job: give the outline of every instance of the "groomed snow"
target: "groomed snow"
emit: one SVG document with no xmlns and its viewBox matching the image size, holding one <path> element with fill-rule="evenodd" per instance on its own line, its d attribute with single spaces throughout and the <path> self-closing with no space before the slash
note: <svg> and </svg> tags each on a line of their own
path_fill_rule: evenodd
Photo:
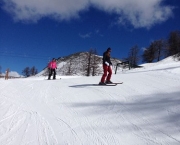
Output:
<svg viewBox="0 0 180 145">
<path fill-rule="evenodd" d="M 158 63 L 146 64 L 143 68 L 135 69 L 128 71 L 119 71 L 116 75 L 112 74 L 112 81 L 117 82 L 125 82 L 121 85 L 113 86 L 93 86 L 92 84 L 98 83 L 102 76 L 90 77 L 76 77 L 58 76 L 56 80 L 46 80 L 45 77 L 36 77 L 4 80 L 0 78 L 0 145 L 180 145 L 180 62 L 173 61 L 170 57 Z"/>
</svg>

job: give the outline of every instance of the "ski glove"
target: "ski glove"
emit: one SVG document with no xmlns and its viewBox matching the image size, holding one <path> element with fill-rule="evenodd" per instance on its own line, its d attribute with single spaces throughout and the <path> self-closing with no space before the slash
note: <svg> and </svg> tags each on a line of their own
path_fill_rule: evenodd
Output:
<svg viewBox="0 0 180 145">
<path fill-rule="evenodd" d="M 104 63 L 108 66 L 109 66 L 109 63 L 107 62 Z"/>
</svg>

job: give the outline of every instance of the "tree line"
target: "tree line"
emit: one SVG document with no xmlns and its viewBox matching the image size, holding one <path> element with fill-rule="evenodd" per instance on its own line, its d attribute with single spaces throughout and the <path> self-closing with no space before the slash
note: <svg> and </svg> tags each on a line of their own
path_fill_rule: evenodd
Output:
<svg viewBox="0 0 180 145">
<path fill-rule="evenodd" d="M 35 67 L 34 65 L 33 67 L 29 68 L 31 67 L 26 67 L 22 70 L 22 74 L 26 77 L 33 76 L 37 74 L 38 72 L 38 71 Z M 2 68 L 0 65 L 0 77 L 2 73 L 2 70 L 1 72 Z"/>
<path fill-rule="evenodd" d="M 142 55 L 138 55 L 140 54 L 140 49 L 138 46 L 138 45 L 133 46 L 130 50 L 127 58 L 125 59 L 128 60 L 130 63 L 132 68 L 138 66 L 139 61 L 142 60 L 142 62 L 147 63 L 157 62 L 169 56 L 172 56 L 178 60 L 180 60 L 180 31 L 176 30 L 178 31 L 174 31 L 170 32 L 170 33 L 167 40 L 162 39 L 156 40 L 155 40 L 146 48 L 144 50 Z"/>
<path fill-rule="evenodd" d="M 33 76 L 37 74 L 38 72 L 38 71 L 35 67 L 34 65 L 33 67 L 29 68 L 31 67 L 26 67 L 22 70 L 22 74 L 26 77 Z"/>
</svg>

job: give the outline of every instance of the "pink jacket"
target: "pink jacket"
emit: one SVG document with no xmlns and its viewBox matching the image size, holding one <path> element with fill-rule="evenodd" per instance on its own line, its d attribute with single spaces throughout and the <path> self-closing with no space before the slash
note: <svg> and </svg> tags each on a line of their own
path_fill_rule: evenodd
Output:
<svg viewBox="0 0 180 145">
<path fill-rule="evenodd" d="M 57 68 L 57 66 L 55 61 L 51 61 L 48 65 L 48 68 L 55 69 Z"/>
</svg>

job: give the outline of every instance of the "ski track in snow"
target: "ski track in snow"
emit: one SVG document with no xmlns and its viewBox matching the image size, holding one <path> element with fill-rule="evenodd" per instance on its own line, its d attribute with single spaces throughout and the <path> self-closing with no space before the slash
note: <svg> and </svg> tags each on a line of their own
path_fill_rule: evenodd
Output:
<svg viewBox="0 0 180 145">
<path fill-rule="evenodd" d="M 176 116 L 178 118 L 180 106 L 177 97 L 179 92 L 175 92 L 180 85 L 180 77 L 172 74 L 167 71 L 151 71 L 149 72 L 129 72 L 111 76 L 115 83 L 123 81 L 124 83 L 114 87 L 96 86 L 91 86 L 90 84 L 100 80 L 100 77 L 89 78 L 67 79 L 54 81 L 38 80 L 28 80 L 24 79 L 3 81 L 5 80 L 0 80 L 0 144 L 3 145 L 86 145 L 132 145 L 136 144 L 143 145 L 180 145 L 180 120 L 171 121 L 171 117 Z M 175 93 L 172 97 L 171 93 Z"/>
</svg>

